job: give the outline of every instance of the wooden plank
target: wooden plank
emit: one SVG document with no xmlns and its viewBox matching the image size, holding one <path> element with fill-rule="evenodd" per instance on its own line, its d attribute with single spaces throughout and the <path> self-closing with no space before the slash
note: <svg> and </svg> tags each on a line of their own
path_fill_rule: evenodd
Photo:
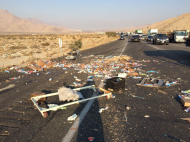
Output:
<svg viewBox="0 0 190 142">
<path fill-rule="evenodd" d="M 190 121 L 190 118 L 182 118 L 180 119 Z"/>
<path fill-rule="evenodd" d="M 182 98 L 181 100 L 182 104 L 186 107 L 190 107 L 190 99 L 188 99 Z"/>
</svg>

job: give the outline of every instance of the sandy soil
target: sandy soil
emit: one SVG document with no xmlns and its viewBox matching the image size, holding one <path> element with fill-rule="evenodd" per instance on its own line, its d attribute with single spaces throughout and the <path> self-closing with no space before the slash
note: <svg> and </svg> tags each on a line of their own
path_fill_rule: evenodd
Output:
<svg viewBox="0 0 190 142">
<path fill-rule="evenodd" d="M 61 49 L 59 46 L 59 38 L 61 38 L 63 47 L 62 48 L 62 55 L 65 55 L 72 50 L 68 46 L 73 43 L 75 41 L 81 39 L 82 43 L 82 47 L 81 50 L 83 50 L 95 47 L 118 39 L 120 37 L 109 37 L 108 38 L 106 34 L 88 33 L 81 33 L 80 34 L 76 34 L 54 35 L 1 35 L 0 38 L 0 68 L 5 68 L 9 66 L 16 65 L 25 66 L 29 62 L 41 59 L 47 60 L 48 59 L 57 58 L 61 56 Z"/>
</svg>

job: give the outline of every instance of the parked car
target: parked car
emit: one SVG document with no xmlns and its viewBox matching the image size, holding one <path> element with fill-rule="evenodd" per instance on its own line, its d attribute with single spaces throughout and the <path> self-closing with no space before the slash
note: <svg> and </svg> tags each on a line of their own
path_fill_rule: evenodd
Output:
<svg viewBox="0 0 190 142">
<path fill-rule="evenodd" d="M 140 36 L 138 35 L 132 35 L 131 42 L 136 41 L 140 42 Z"/>
<path fill-rule="evenodd" d="M 147 41 L 153 41 L 153 36 L 148 36 L 147 39 Z"/>
<path fill-rule="evenodd" d="M 124 35 L 121 35 L 120 38 L 120 40 L 125 40 L 125 39 Z"/>
<path fill-rule="evenodd" d="M 153 44 L 164 44 L 168 45 L 169 43 L 169 38 L 165 35 L 167 34 L 156 34 L 153 39 Z"/>
</svg>

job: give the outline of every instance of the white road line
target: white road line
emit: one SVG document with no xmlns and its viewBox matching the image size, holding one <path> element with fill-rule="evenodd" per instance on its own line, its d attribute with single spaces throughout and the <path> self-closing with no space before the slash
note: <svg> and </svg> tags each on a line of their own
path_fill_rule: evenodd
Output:
<svg viewBox="0 0 190 142">
<path fill-rule="evenodd" d="M 120 54 L 119 56 L 121 56 L 128 43 L 128 39 L 127 38 L 127 42 Z"/>
<path fill-rule="evenodd" d="M 159 50 L 159 48 L 153 45 L 152 45 L 152 47 L 156 48 L 157 49 Z M 148 45 L 147 42 L 142 41 Z M 150 46 L 151 46 L 151 45 Z"/>
<path fill-rule="evenodd" d="M 95 99 L 91 100 L 90 99 L 80 114 L 77 118 L 76 120 L 71 127 L 68 132 L 63 139 L 62 142 L 70 142 L 75 133 L 78 129 L 85 116 L 89 110 L 93 103 Z M 97 96 L 99 92 L 95 93 L 91 96 L 93 97 Z M 103 86 L 103 82 L 101 82 L 99 86 L 100 87 L 102 88 Z"/>
<path fill-rule="evenodd" d="M 159 48 L 155 46 L 151 46 L 157 49 L 159 49 Z"/>
<path fill-rule="evenodd" d="M 84 108 L 81 112 L 79 116 L 78 116 L 76 120 L 71 127 L 63 139 L 62 142 L 70 142 L 72 139 L 75 133 L 78 129 L 85 116 L 89 110 L 93 103 L 95 99 L 89 101 L 88 102 Z M 121 56 L 121 55 L 126 47 L 128 43 L 128 39 L 127 42 L 119 56 Z M 94 94 L 93 94 L 92 98 L 93 97 L 98 95 L 98 92 Z M 99 87 L 103 87 L 103 83 L 101 82 L 99 86 Z"/>
</svg>

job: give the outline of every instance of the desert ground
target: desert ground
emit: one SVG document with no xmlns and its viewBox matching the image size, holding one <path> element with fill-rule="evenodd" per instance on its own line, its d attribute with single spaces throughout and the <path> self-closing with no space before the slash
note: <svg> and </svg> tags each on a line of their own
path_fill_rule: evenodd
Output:
<svg viewBox="0 0 190 142">
<path fill-rule="evenodd" d="M 62 54 L 65 55 L 72 50 L 69 47 L 69 45 L 78 40 L 81 39 L 82 43 L 82 48 L 79 50 L 83 50 L 95 47 L 104 44 L 117 40 L 118 40 L 119 36 L 113 37 L 109 37 L 105 34 L 100 33 L 77 33 L 75 34 L 71 34 L 53 35 L 49 34 L 49 35 L 34 34 L 30 35 L 0 35 L 0 68 L 5 68 L 9 66 L 16 65 L 24 66 L 28 64 L 30 62 L 35 61 L 39 59 L 43 59 L 44 60 L 57 58 L 61 56 L 61 49 L 59 46 L 59 38 L 63 39 L 62 40 Z"/>
</svg>

